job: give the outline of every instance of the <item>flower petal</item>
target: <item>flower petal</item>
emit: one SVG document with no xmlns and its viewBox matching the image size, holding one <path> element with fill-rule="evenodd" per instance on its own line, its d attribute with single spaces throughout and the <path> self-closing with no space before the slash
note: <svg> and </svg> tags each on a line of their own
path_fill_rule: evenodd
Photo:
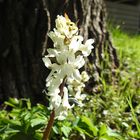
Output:
<svg viewBox="0 0 140 140">
<path fill-rule="evenodd" d="M 47 68 L 50 68 L 52 64 L 50 60 L 47 56 L 43 57 L 42 59 L 44 63 Z"/>
</svg>

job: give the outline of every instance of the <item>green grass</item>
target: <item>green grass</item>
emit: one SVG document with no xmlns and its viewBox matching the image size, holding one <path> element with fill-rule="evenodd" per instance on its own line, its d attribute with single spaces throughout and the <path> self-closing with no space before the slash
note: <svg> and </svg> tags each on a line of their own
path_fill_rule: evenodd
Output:
<svg viewBox="0 0 140 140">
<path fill-rule="evenodd" d="M 126 74 L 128 76 L 124 76 L 124 80 L 128 81 L 127 89 L 125 92 L 123 89 L 122 94 L 126 93 L 128 97 L 126 97 L 127 103 L 130 110 L 130 112 L 132 119 L 133 124 L 135 127 L 135 132 L 133 135 L 134 130 L 132 128 L 132 136 L 130 137 L 135 137 L 138 139 L 140 139 L 140 35 L 136 35 L 132 36 L 133 35 L 128 35 L 120 31 L 121 30 L 114 29 L 113 31 L 112 29 L 112 34 L 114 43 L 116 46 L 120 60 L 120 64 L 121 64 L 120 70 L 123 70 Z M 131 136 L 131 133 L 130 134 Z"/>
<path fill-rule="evenodd" d="M 118 29 L 112 29 L 112 30 L 113 44 L 115 44 L 116 49 L 117 47 L 118 52 L 118 56 L 119 56 L 122 67 L 124 67 L 123 64 L 130 65 L 127 67 L 129 67 L 136 72 L 140 69 L 140 35 L 129 35 L 122 32 Z"/>
<path fill-rule="evenodd" d="M 117 84 L 113 85 L 107 85 L 104 81 L 106 88 L 102 94 L 102 95 L 98 97 L 98 101 L 95 98 L 96 102 L 99 102 L 100 102 L 97 110 L 100 109 L 102 104 L 103 104 L 103 108 L 102 106 L 103 111 L 99 112 L 100 115 L 105 110 L 107 113 L 105 116 L 101 115 L 100 121 L 104 121 L 109 126 L 116 130 L 126 139 L 130 140 L 135 138 L 136 139 L 140 139 L 140 86 L 140 35 L 129 35 L 120 31 L 120 30 L 115 28 L 111 28 L 111 32 L 113 44 L 115 45 L 120 62 L 120 67 L 118 70 L 118 80 Z"/>
</svg>

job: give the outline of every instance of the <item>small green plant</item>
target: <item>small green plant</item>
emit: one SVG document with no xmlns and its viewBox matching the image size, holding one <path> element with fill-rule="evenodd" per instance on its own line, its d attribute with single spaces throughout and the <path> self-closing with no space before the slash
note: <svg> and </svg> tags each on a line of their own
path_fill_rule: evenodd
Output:
<svg viewBox="0 0 140 140">
<path fill-rule="evenodd" d="M 11 98 L 3 104 L 3 108 L 4 109 L 0 110 L 0 140 L 42 140 L 44 128 L 45 128 L 45 124 L 48 120 L 49 114 L 50 116 L 50 112 L 47 108 L 47 107 L 41 104 L 38 104 L 34 106 L 33 107 L 29 99 L 25 99 L 25 98 L 19 100 L 15 98 Z M 54 140 L 59 139 L 68 140 L 69 135 L 72 130 L 72 122 L 64 121 L 62 122 L 56 121 L 53 126 L 51 136 L 53 137 L 50 139 Z"/>
<path fill-rule="evenodd" d="M 80 135 L 84 138 L 82 139 L 87 139 L 91 138 L 89 139 L 100 140 L 123 140 L 122 136 L 118 133 L 110 128 L 105 124 L 103 123 L 98 124 L 100 125 L 95 125 L 91 119 L 89 119 L 89 118 L 85 116 L 81 116 L 80 118 L 79 116 L 74 124 L 74 129 L 80 133 Z"/>
<path fill-rule="evenodd" d="M 40 104 L 39 104 L 36 106 L 32 107 L 29 99 L 24 99 L 18 100 L 15 98 L 10 98 L 9 101 L 6 101 L 4 106 L 7 111 L 5 110 L 0 111 L 0 138 L 3 140 L 17 140 L 28 139 L 37 140 L 41 140 L 42 134 L 42 130 L 44 127 L 45 122 L 48 120 L 47 117 L 49 112 L 48 111 L 46 107 Z"/>
</svg>

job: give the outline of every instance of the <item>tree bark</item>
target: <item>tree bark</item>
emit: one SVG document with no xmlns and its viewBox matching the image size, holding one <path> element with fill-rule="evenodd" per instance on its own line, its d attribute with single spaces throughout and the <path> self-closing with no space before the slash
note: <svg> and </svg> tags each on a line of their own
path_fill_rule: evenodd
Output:
<svg viewBox="0 0 140 140">
<path fill-rule="evenodd" d="M 45 87 L 45 79 L 49 72 L 45 67 L 42 61 L 42 57 L 46 52 L 47 47 L 52 46 L 51 42 L 47 35 L 48 32 L 54 28 L 55 23 L 55 19 L 58 14 L 64 15 L 65 11 L 69 15 L 70 19 L 78 24 L 80 34 L 83 35 L 85 40 L 88 38 L 95 38 L 94 50 L 87 60 L 85 68 L 88 72 L 91 77 L 86 87 L 86 91 L 93 91 L 95 85 L 100 81 L 99 78 L 104 70 L 108 69 L 113 75 L 115 68 L 119 66 L 119 62 L 117 58 L 116 51 L 112 44 L 109 33 L 106 27 L 106 16 L 105 5 L 103 0 L 41 0 L 1 0 L 0 3 L 0 101 L 6 100 L 10 97 L 15 97 L 19 98 L 24 97 L 29 98 L 36 102 L 45 102 L 44 94 L 42 92 Z"/>
</svg>

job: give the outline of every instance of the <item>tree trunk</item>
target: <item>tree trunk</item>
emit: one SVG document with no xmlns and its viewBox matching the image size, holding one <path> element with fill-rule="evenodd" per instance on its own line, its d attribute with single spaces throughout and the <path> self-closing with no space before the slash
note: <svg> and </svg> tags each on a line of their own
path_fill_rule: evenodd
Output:
<svg viewBox="0 0 140 140">
<path fill-rule="evenodd" d="M 0 101 L 6 100 L 10 97 L 19 97 L 17 98 L 25 97 L 31 98 L 33 101 L 38 102 L 45 101 L 44 95 L 42 92 L 45 87 L 45 81 L 46 77 L 49 72 L 45 67 L 42 61 L 42 57 L 46 52 L 46 48 L 52 45 L 48 38 L 47 33 L 54 28 L 55 20 L 56 16 L 60 14 L 64 15 L 65 11 L 68 14 L 71 20 L 77 22 L 79 28 L 80 28 L 79 32 L 84 36 L 85 40 L 88 38 L 95 38 L 94 50 L 87 60 L 87 63 L 85 67 L 91 77 L 91 78 L 87 84 L 87 91 L 93 91 L 94 85 L 99 82 L 99 77 L 104 69 L 109 69 L 113 73 L 114 69 L 119 66 L 119 65 L 115 49 L 112 45 L 108 31 L 106 29 L 106 17 L 105 6 L 103 0 L 38 0 L 0 0 Z"/>
</svg>

